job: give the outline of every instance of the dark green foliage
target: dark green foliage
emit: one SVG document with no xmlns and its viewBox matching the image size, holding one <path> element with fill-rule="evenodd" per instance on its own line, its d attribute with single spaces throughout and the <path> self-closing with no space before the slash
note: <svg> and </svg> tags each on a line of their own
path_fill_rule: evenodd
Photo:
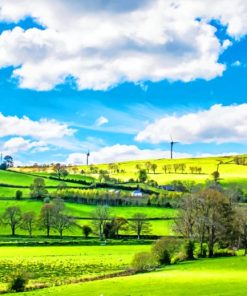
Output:
<svg viewBox="0 0 247 296">
<path fill-rule="evenodd" d="M 147 179 L 148 178 L 147 173 L 145 169 L 140 169 L 138 175 L 138 179 L 140 183 L 145 183 L 145 182 Z"/>
<path fill-rule="evenodd" d="M 87 225 L 83 225 L 82 227 L 82 231 L 84 235 L 85 239 L 86 237 L 87 239 L 92 232 L 92 228 L 91 227 Z"/>
<path fill-rule="evenodd" d="M 18 271 L 14 273 L 10 276 L 9 287 L 9 291 L 12 292 L 12 291 L 17 292 L 21 292 L 25 291 L 26 286 L 28 283 L 28 279 L 27 275 L 23 272 L 22 271 Z"/>
<path fill-rule="evenodd" d="M 16 200 L 21 200 L 22 196 L 23 196 L 23 192 L 21 190 L 17 190 L 16 193 Z"/>
<path fill-rule="evenodd" d="M 188 260 L 193 260 L 195 259 L 194 255 L 195 245 L 194 241 L 189 240 L 185 243 L 184 247 L 187 261 Z"/>
</svg>

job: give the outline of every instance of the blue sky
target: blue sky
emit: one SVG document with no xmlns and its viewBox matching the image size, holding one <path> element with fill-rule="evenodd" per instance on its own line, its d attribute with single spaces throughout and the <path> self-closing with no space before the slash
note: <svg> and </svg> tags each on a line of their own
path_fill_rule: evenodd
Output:
<svg viewBox="0 0 247 296">
<path fill-rule="evenodd" d="M 222 1 L 216 0 L 208 12 L 204 3 L 212 0 L 200 1 L 201 5 L 193 7 L 193 1 L 185 1 L 186 5 L 178 1 L 126 1 L 125 5 L 117 5 L 112 1 L 98 1 L 81 4 L 75 0 L 69 3 L 63 0 L 47 1 L 38 1 L 34 6 L 31 0 L 25 0 L 22 6 L 13 0 L 0 1 L 0 146 L 3 153 L 13 155 L 17 164 L 38 162 L 43 163 L 52 162 L 85 163 L 85 153 L 90 150 L 92 163 L 134 159 L 168 157 L 170 135 L 177 141 L 175 157 L 180 157 L 236 153 L 246 153 L 247 143 L 247 111 L 246 88 L 247 66 L 247 27 L 245 23 L 247 15 L 247 5 L 240 1 L 242 9 L 233 9 L 231 2 L 226 0 L 224 9 L 220 9 Z"/>
</svg>

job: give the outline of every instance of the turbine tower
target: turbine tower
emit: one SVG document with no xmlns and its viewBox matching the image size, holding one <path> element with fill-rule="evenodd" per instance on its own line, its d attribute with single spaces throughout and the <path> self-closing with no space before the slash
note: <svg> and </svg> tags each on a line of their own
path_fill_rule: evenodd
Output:
<svg viewBox="0 0 247 296">
<path fill-rule="evenodd" d="M 90 153 L 89 150 L 86 155 L 86 161 L 87 167 L 89 165 L 89 161 Z"/>
<path fill-rule="evenodd" d="M 172 160 L 173 158 L 173 149 L 174 145 L 178 143 L 178 142 L 173 141 L 173 139 L 170 135 L 171 140 L 170 143 L 170 156 Z"/>
</svg>

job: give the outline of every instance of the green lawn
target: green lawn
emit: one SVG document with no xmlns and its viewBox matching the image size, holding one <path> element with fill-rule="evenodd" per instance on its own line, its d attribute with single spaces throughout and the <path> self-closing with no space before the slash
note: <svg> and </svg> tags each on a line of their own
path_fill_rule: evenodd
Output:
<svg viewBox="0 0 247 296">
<path fill-rule="evenodd" d="M 177 265 L 171 266 L 159 271 L 131 276 L 97 281 L 70 285 L 23 293 L 22 296 L 45 296 L 49 295 L 64 296 L 79 296 L 83 295 L 92 296 L 98 296 L 102 295 L 107 296 L 164 296 L 168 295 L 179 296 L 243 296 L 247 295 L 247 257 L 233 257 L 231 258 L 208 259 L 191 262 L 185 262 Z M 15 294 L 6 294 L 10 296 Z"/>
</svg>

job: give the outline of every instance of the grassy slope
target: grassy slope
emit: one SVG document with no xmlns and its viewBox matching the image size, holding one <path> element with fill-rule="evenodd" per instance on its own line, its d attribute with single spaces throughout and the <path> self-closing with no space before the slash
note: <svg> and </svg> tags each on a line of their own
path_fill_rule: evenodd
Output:
<svg viewBox="0 0 247 296">
<path fill-rule="evenodd" d="M 154 179 L 160 184 L 166 184 L 174 180 L 193 180 L 197 182 L 203 182 L 208 179 L 212 179 L 211 175 L 213 171 L 215 171 L 218 163 L 221 161 L 224 163 L 220 166 L 220 172 L 221 178 L 223 183 L 227 183 L 236 182 L 242 185 L 247 186 L 247 166 L 242 166 L 234 164 L 232 155 L 225 157 L 215 157 L 199 158 L 177 159 L 172 160 L 168 159 L 162 159 L 150 160 L 150 162 L 158 164 L 158 168 L 156 174 L 150 173 L 149 175 L 149 179 Z M 136 166 L 138 164 L 145 168 L 146 159 L 141 161 L 132 161 L 122 162 L 118 163 L 121 170 L 125 170 L 125 173 L 112 174 L 113 177 L 125 180 L 132 178 L 136 179 L 137 175 L 137 171 Z M 172 165 L 176 163 L 182 163 L 186 164 L 186 170 L 184 174 L 179 173 L 177 174 L 165 174 L 162 169 L 163 166 L 168 164 Z M 202 167 L 202 174 L 191 174 L 189 167 L 194 166 Z M 108 164 L 97 165 L 98 168 L 108 170 Z M 26 172 L 30 171 L 34 172 L 34 169 L 30 168 L 19 168 L 19 170 Z M 87 166 L 79 166 L 78 170 L 84 169 L 82 170 L 89 171 Z M 76 178 L 82 178 L 79 176 L 75 177 L 76 175 L 73 176 Z M 70 174 L 73 174 L 72 168 L 71 170 Z M 92 175 L 92 177 L 97 177 L 97 175 Z M 52 169 L 48 169 L 49 173 Z"/>
<path fill-rule="evenodd" d="M 149 179 L 155 180 L 160 184 L 166 184 L 174 180 L 192 180 L 198 182 L 198 183 L 203 182 L 208 179 L 212 179 L 211 175 L 213 171 L 215 171 L 218 164 L 221 160 L 224 164 L 221 165 L 219 170 L 222 182 L 236 182 L 245 185 L 247 184 L 247 166 L 243 166 L 237 165 L 233 163 L 233 157 L 210 157 L 206 158 L 177 159 L 172 160 L 166 159 L 153 160 L 149 160 L 153 163 L 156 163 L 158 167 L 156 173 L 157 174 L 149 173 Z M 137 178 L 137 172 L 136 165 L 138 164 L 145 168 L 145 161 L 130 161 L 128 162 L 123 162 L 119 163 L 120 169 L 125 171 L 125 173 L 114 174 L 113 176 L 120 179 L 127 180 L 130 178 Z M 185 174 L 173 174 L 165 174 L 162 169 L 163 166 L 168 164 L 172 165 L 176 163 L 182 163 L 186 164 L 186 169 Z M 202 167 L 202 174 L 191 174 L 189 168 L 189 167 L 194 166 Z M 101 165 L 97 165 L 100 169 L 104 169 L 108 170 L 108 166 L 106 163 Z M 85 169 L 87 168 L 82 166 L 81 168 Z"/>
<path fill-rule="evenodd" d="M 247 268 L 246 270 L 247 261 L 247 257 L 235 257 L 231 258 L 208 259 L 192 262 L 187 262 L 166 268 L 162 271 L 143 274 L 127 277 L 104 280 L 73 285 L 70 285 L 25 293 L 21 294 L 24 296 L 41 296 L 52 295 L 63 296 L 67 295 L 74 296 L 79 296 L 83 295 L 92 296 L 104 295 L 111 296 L 145 296 L 151 295 L 160 296 L 168 295 L 181 296 L 191 296 L 195 295 L 206 296 L 235 296 L 233 295 L 243 296 L 247 294 Z M 11 294 L 6 294 L 10 296 Z"/>
</svg>

